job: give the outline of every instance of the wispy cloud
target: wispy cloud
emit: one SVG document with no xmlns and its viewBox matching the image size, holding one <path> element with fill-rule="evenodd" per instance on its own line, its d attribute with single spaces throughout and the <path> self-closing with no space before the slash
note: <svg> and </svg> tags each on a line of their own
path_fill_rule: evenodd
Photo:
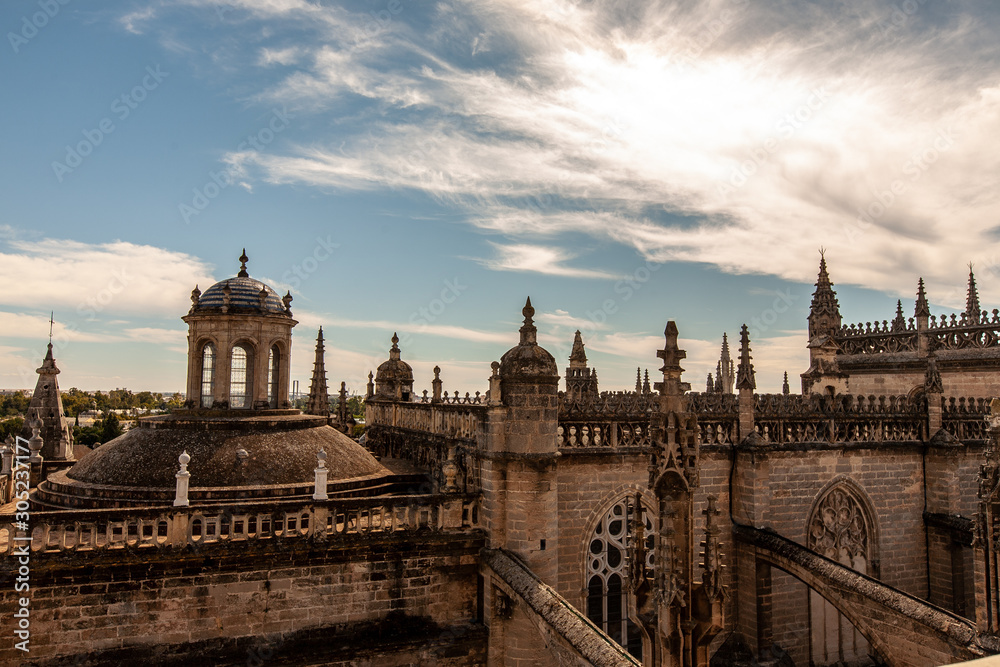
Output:
<svg viewBox="0 0 1000 667">
<path fill-rule="evenodd" d="M 945 14 L 925 5 L 895 23 L 892 3 L 846 0 L 825 5 L 770 2 L 634 3 L 499 0 L 482 3 L 443 2 L 425 9 L 410 5 L 372 29 L 370 15 L 300 2 L 233 2 L 243 21 L 268 20 L 267 43 L 247 43 L 242 62 L 287 72 L 259 100 L 282 100 L 318 115 L 340 116 L 349 100 L 358 132 L 275 152 L 233 153 L 224 158 L 256 179 L 342 190 L 407 189 L 425 192 L 465 214 L 471 225 L 515 239 L 489 266 L 505 271 L 550 265 L 528 249 L 535 240 L 578 231 L 632 247 L 648 258 L 712 263 L 727 271 L 766 273 L 804 282 L 814 277 L 816 247 L 828 247 L 839 281 L 910 293 L 913 272 L 923 272 L 932 290 L 952 282 L 974 246 L 991 253 L 995 222 L 1000 214 L 1000 154 L 987 148 L 1000 130 L 999 48 L 992 38 L 1000 19 L 988 6 Z M 595 276 L 566 267 L 560 275 Z"/>
<path fill-rule="evenodd" d="M 566 262 L 575 259 L 578 255 L 557 247 L 522 244 L 513 244 L 507 245 L 492 243 L 498 257 L 475 260 L 492 270 L 504 271 L 533 272 L 556 276 L 579 278 L 614 279 L 618 277 L 598 269 L 590 269 L 567 266 Z"/>
</svg>

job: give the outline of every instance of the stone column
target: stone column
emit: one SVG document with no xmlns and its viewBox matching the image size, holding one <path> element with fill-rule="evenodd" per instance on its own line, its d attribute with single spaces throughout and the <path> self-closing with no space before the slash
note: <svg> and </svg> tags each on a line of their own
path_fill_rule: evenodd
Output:
<svg viewBox="0 0 1000 667">
<path fill-rule="evenodd" d="M 176 482 L 176 487 L 175 498 L 173 505 L 179 507 L 185 507 L 189 506 L 188 492 L 189 490 L 189 483 L 191 474 L 187 471 L 187 466 L 191 459 L 185 450 L 179 457 L 180 470 L 175 474 Z"/>
</svg>

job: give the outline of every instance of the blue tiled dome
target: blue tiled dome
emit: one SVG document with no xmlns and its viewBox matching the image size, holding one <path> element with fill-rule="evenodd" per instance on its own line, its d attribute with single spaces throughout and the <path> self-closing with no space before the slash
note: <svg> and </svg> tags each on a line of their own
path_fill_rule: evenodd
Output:
<svg viewBox="0 0 1000 667">
<path fill-rule="evenodd" d="M 291 297 L 287 294 L 284 300 L 271 288 L 260 281 L 250 278 L 246 268 L 247 257 L 245 251 L 240 258 L 241 266 L 237 276 L 217 283 L 201 294 L 196 287 L 192 295 L 193 306 L 190 313 L 211 312 L 248 313 L 257 313 L 273 315 L 291 316 L 290 309 L 286 306 L 285 299 L 290 303 Z M 228 304 L 226 299 L 228 289 Z M 227 309 L 223 310 L 228 305 Z"/>
<path fill-rule="evenodd" d="M 224 304 L 224 289 L 227 284 L 230 290 L 229 301 L 230 310 L 247 310 L 262 311 L 271 314 L 282 315 L 286 314 L 285 309 L 280 297 L 272 288 L 257 280 L 247 277 L 235 277 L 217 283 L 204 292 L 200 297 L 197 306 L 193 309 L 196 312 L 208 309 L 221 309 Z M 261 308 L 260 293 L 262 289 L 266 292 L 263 309 Z"/>
</svg>

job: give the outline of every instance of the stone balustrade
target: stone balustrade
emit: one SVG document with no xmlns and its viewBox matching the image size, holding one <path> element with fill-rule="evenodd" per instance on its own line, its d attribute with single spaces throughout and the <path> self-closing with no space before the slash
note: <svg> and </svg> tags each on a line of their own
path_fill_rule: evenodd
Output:
<svg viewBox="0 0 1000 667">
<path fill-rule="evenodd" d="M 12 553 L 18 545 L 29 544 L 32 552 L 83 552 L 99 550 L 181 548 L 269 540 L 302 539 L 319 541 L 345 539 L 376 534 L 385 535 L 416 531 L 433 532 L 473 530 L 479 527 L 479 499 L 473 495 L 426 495 L 394 498 L 349 499 L 321 502 L 251 503 L 229 506 L 206 506 L 186 508 L 166 507 L 84 510 L 51 512 L 37 511 L 31 513 L 26 532 L 15 522 L 13 515 L 0 515 L 0 554 Z"/>
</svg>

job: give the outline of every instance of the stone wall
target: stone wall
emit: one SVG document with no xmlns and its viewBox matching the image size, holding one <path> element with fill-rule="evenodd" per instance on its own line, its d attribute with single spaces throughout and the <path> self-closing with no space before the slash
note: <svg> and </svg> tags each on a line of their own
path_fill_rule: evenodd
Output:
<svg viewBox="0 0 1000 667">
<path fill-rule="evenodd" d="M 121 664 L 142 660 L 183 664 L 197 658 L 220 664 L 249 664 L 247 655 L 340 654 L 346 664 L 360 646 L 365 648 L 358 664 L 409 664 L 408 655 L 429 654 L 435 664 L 483 664 L 487 642 L 477 606 L 478 552 L 485 542 L 478 532 L 458 535 L 368 536 L 340 543 L 260 541 L 168 550 L 107 550 L 93 553 L 31 554 L 31 653 L 23 654 L 6 641 L 0 648 L 0 664 Z M 14 610 L 13 583 L 4 575 L 1 617 L 9 619 Z"/>
</svg>

